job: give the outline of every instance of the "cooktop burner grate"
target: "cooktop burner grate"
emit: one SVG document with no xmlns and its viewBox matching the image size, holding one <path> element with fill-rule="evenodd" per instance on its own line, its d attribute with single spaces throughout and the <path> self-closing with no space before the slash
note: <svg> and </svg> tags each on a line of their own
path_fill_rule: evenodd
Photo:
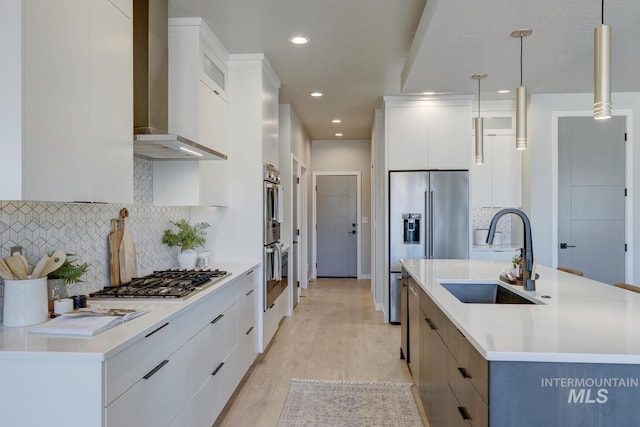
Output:
<svg viewBox="0 0 640 427">
<path fill-rule="evenodd" d="M 171 270 L 155 271 L 151 274 L 138 278 L 133 278 L 130 282 L 124 283 L 118 286 L 106 287 L 103 290 L 95 292 L 89 295 L 90 298 L 104 299 L 119 298 L 155 298 L 178 299 L 184 298 L 193 294 L 207 287 L 228 276 L 230 273 L 217 269 L 213 270 L 205 269 L 203 270 Z"/>
</svg>

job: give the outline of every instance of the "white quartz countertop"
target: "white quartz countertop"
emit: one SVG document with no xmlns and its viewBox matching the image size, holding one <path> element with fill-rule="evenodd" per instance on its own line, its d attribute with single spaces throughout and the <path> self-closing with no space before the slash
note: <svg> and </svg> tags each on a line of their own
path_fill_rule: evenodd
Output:
<svg viewBox="0 0 640 427">
<path fill-rule="evenodd" d="M 146 309 L 150 312 L 91 337 L 82 337 L 55 335 L 33 334 L 28 331 L 36 325 L 21 327 L 0 327 L 0 361 L 13 359 L 26 360 L 100 361 L 105 360 L 160 326 L 183 313 L 190 307 L 210 295 L 218 292 L 227 285 L 253 268 L 257 267 L 257 263 L 235 263 L 217 265 L 209 267 L 229 271 L 230 275 L 211 286 L 180 302 L 168 300 L 159 301 L 141 300 L 132 301 L 98 300 L 88 300 L 90 307 L 108 307 Z"/>
<path fill-rule="evenodd" d="M 511 265 L 508 261 L 462 260 L 421 260 L 401 260 L 402 264 L 440 308 L 483 356 L 490 361 L 514 361 L 627 364 L 640 364 L 640 294 L 545 267 L 539 265 L 538 272 L 540 277 L 536 282 L 536 291 L 524 292 L 521 286 L 507 285 L 510 289 L 543 302 L 537 305 L 495 304 L 464 304 L 443 287 L 439 282 L 455 279 L 497 280 L 500 272 Z"/>
</svg>

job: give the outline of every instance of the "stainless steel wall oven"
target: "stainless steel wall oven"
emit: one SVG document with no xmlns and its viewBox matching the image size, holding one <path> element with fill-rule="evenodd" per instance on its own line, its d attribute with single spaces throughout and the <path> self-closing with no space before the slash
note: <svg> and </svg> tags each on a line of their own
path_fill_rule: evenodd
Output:
<svg viewBox="0 0 640 427">
<path fill-rule="evenodd" d="M 263 196 L 264 236 L 264 305 L 263 310 L 265 311 L 272 307 L 277 298 L 287 286 L 286 277 L 284 273 L 285 278 L 283 281 L 283 268 L 286 268 L 286 263 L 283 267 L 283 246 L 280 240 L 280 223 L 284 221 L 283 214 L 283 190 L 280 183 L 281 179 L 279 171 L 273 165 L 265 164 L 263 171 L 263 179 L 264 189 Z"/>
</svg>

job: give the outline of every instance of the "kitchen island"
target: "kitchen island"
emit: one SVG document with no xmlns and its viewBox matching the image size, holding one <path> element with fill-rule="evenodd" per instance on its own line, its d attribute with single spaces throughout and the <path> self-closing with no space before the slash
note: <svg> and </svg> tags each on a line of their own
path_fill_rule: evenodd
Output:
<svg viewBox="0 0 640 427">
<path fill-rule="evenodd" d="M 257 355 L 258 310 L 257 291 L 259 281 L 257 263 L 236 263 L 223 266 L 231 275 L 182 301 L 89 300 L 89 306 L 99 308 L 105 307 L 147 309 L 148 313 L 92 337 L 80 337 L 32 334 L 30 326 L 15 328 L 4 327 L 0 329 L 0 424 L 10 426 L 34 426 L 38 425 L 87 427 L 92 426 L 211 426 Z"/>
<path fill-rule="evenodd" d="M 640 411 L 636 410 L 640 397 L 640 335 L 637 328 L 640 323 L 640 295 L 597 282 L 541 266 L 535 291 L 526 292 L 516 285 L 503 285 L 535 304 L 483 304 L 462 302 L 444 287 L 449 283 L 466 284 L 496 282 L 500 273 L 510 263 L 503 261 L 456 260 L 421 260 L 402 260 L 408 295 L 408 328 L 417 325 L 418 331 L 409 329 L 409 362 L 432 427 L 443 425 L 539 426 L 544 425 L 608 426 L 640 425 Z"/>
</svg>

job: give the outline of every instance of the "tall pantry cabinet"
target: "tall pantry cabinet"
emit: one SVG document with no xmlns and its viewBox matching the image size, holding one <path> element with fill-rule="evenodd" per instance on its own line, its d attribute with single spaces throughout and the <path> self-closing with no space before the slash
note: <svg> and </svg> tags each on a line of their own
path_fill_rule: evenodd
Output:
<svg viewBox="0 0 640 427">
<path fill-rule="evenodd" d="M 0 43 L 7 54 L 0 73 L 0 80 L 3 152 L 0 161 L 0 200 L 31 200 L 73 202 L 131 202 L 133 198 L 132 98 L 133 94 L 132 51 L 132 0 L 67 0 L 54 2 L 46 0 L 8 0 L 0 6 Z"/>
</svg>

